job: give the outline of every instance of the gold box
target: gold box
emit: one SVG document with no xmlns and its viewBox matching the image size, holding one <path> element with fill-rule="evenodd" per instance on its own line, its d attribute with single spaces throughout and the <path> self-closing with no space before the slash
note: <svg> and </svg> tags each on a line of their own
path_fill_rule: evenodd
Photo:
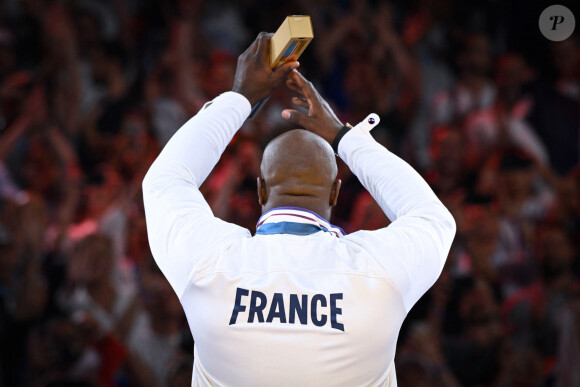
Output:
<svg viewBox="0 0 580 387">
<path fill-rule="evenodd" d="M 304 15 L 293 15 L 287 17 L 271 39 L 270 56 L 270 65 L 273 70 L 289 61 L 293 61 L 297 60 L 313 38 L 313 31 L 310 16 Z"/>
</svg>

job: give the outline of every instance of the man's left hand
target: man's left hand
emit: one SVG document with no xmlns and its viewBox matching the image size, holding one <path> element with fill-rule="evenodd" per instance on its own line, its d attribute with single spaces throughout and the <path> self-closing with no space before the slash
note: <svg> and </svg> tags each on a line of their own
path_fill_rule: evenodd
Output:
<svg viewBox="0 0 580 387">
<path fill-rule="evenodd" d="M 297 61 L 288 62 L 278 68 L 274 72 L 270 67 L 269 63 L 270 49 L 270 41 L 273 34 L 269 33 L 261 32 L 256 39 L 250 46 L 238 59 L 234 83 L 232 90 L 245 96 L 253 107 L 260 100 L 270 95 L 273 91 L 287 76 L 292 70 L 298 68 L 299 64 Z"/>
</svg>

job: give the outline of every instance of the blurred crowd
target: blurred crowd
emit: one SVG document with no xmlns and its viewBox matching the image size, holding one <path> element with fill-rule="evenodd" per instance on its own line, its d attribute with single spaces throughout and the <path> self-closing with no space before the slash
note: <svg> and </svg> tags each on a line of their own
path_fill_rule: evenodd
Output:
<svg viewBox="0 0 580 387">
<path fill-rule="evenodd" d="M 315 37 L 301 59 L 301 71 L 316 85 L 344 122 L 355 124 L 372 112 L 379 113 L 382 122 L 372 133 L 377 140 L 417 168 L 454 215 L 459 229 L 441 278 L 411 311 L 399 338 L 396 360 L 399 386 L 580 386 L 580 39 L 575 35 L 562 42 L 550 42 L 541 35 L 536 20 L 547 3 L 525 0 L 466 2 L 459 0 L 302 0 L 279 2 L 264 0 L 4 0 L 0 6 L 0 386 L 189 386 L 194 346 L 180 303 L 153 260 L 148 246 L 140 187 L 145 171 L 174 132 L 207 101 L 232 88 L 237 57 L 261 30 L 274 32 L 288 14 L 311 14 Z M 254 230 L 260 214 L 255 184 L 264 145 L 291 126 L 280 117 L 281 108 L 290 106 L 291 92 L 281 86 L 256 118 L 245 123 L 201 189 L 216 216 Z M 344 163 L 338 162 L 343 187 L 331 222 L 348 231 L 382 228 L 390 222 Z M 578 2 L 564 3 L 580 18 Z"/>
</svg>

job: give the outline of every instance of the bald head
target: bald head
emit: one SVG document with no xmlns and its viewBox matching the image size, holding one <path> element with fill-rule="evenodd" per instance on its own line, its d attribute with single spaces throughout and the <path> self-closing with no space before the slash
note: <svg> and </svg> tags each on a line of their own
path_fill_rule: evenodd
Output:
<svg viewBox="0 0 580 387">
<path fill-rule="evenodd" d="M 295 206 L 307 208 L 319 213 L 323 217 L 330 216 L 330 207 L 335 205 L 341 181 L 336 181 L 337 167 L 334 152 L 328 143 L 317 135 L 302 129 L 296 129 L 287 132 L 277 137 L 269 143 L 264 151 L 261 167 L 261 177 L 259 181 L 259 194 L 260 202 L 265 210 L 281 206 Z"/>
</svg>

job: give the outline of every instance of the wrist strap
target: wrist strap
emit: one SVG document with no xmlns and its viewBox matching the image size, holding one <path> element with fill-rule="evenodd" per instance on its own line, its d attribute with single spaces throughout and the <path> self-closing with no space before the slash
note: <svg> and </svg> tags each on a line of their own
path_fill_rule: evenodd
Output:
<svg viewBox="0 0 580 387">
<path fill-rule="evenodd" d="M 344 136 L 347 133 L 352 129 L 352 125 L 347 124 L 342 127 L 335 137 L 333 141 L 332 146 L 334 152 L 338 157 L 338 146 L 340 141 Z"/>
</svg>

